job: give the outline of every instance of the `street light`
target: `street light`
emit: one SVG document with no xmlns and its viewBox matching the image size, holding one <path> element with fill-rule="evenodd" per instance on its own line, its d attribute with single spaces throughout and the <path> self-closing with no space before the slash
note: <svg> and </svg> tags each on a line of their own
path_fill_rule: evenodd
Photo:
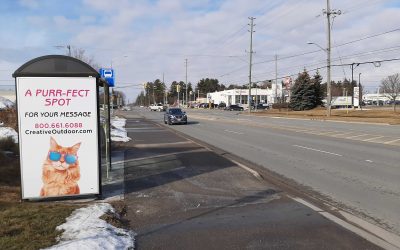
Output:
<svg viewBox="0 0 400 250">
<path fill-rule="evenodd" d="M 329 35 L 328 42 L 328 48 L 324 49 L 323 47 L 316 43 L 312 42 L 307 42 L 307 44 L 311 44 L 315 45 L 325 52 L 327 53 L 327 116 L 330 117 L 331 113 L 331 69 L 330 50 L 330 37 Z"/>
<path fill-rule="evenodd" d="M 60 49 L 63 48 L 67 48 L 68 50 L 68 56 L 71 56 L 71 45 L 57 45 L 53 47 Z"/>
</svg>

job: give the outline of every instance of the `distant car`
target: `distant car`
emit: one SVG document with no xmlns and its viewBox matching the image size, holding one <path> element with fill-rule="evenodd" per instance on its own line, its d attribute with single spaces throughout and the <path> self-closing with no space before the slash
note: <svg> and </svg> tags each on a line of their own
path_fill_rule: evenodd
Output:
<svg viewBox="0 0 400 250">
<path fill-rule="evenodd" d="M 224 102 L 220 102 L 222 103 L 218 104 L 218 108 L 221 109 L 222 109 L 226 108 L 226 104 Z"/>
<path fill-rule="evenodd" d="M 187 117 L 186 113 L 179 108 L 168 108 L 164 114 L 164 123 L 169 125 L 176 124 L 187 124 Z"/>
<path fill-rule="evenodd" d="M 159 112 L 167 110 L 166 109 L 166 107 L 161 103 L 157 104 L 154 104 L 149 107 L 150 111 L 159 111 Z"/>
<path fill-rule="evenodd" d="M 209 108 L 209 104 L 207 103 L 200 103 L 198 107 L 199 108 Z"/>
<path fill-rule="evenodd" d="M 121 110 L 126 111 L 131 111 L 131 107 L 127 106 L 125 106 L 121 108 Z"/>
<path fill-rule="evenodd" d="M 234 111 L 244 111 L 244 108 L 238 105 L 234 104 L 235 105 L 231 105 L 225 108 L 225 110 Z"/>
<path fill-rule="evenodd" d="M 253 108 L 255 109 L 262 110 L 269 109 L 269 105 L 265 103 L 258 103 L 260 104 L 256 104 L 258 105 Z"/>
</svg>

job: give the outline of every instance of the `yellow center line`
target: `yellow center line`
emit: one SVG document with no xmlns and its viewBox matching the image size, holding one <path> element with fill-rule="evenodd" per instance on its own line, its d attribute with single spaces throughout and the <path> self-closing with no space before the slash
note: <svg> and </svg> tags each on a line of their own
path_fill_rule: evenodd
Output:
<svg viewBox="0 0 400 250">
<path fill-rule="evenodd" d="M 376 136 L 378 137 L 374 137 L 369 139 L 361 140 L 364 141 L 371 141 L 377 139 L 383 138 L 385 136 Z"/>
<path fill-rule="evenodd" d="M 390 141 L 384 142 L 384 144 L 390 144 L 395 142 L 400 141 L 400 137 L 399 139 L 392 140 Z"/>
<path fill-rule="evenodd" d="M 360 135 L 353 136 L 347 137 L 346 138 L 346 139 L 350 139 L 364 136 L 371 135 L 369 134 L 362 134 Z"/>
<path fill-rule="evenodd" d="M 266 128 L 276 129 L 308 134 L 319 135 L 337 138 L 344 139 L 348 139 L 361 141 L 366 142 L 372 142 L 377 139 L 384 138 L 385 136 L 374 135 L 370 134 L 360 134 L 347 137 L 337 137 L 339 136 L 351 134 L 357 132 L 350 132 L 340 133 L 342 131 L 330 131 L 324 132 L 308 129 L 300 129 L 297 127 L 283 126 L 263 124 L 258 122 L 254 122 L 246 121 L 246 119 L 239 119 L 231 120 L 225 117 L 223 118 L 215 119 L 211 120 L 216 122 L 220 121 L 223 122 L 240 124 L 247 125 L 255 127 Z M 390 144 L 394 146 L 397 146 L 396 142 L 400 141 L 400 139 L 396 139 L 391 141 L 381 142 L 373 142 L 375 143 L 386 144 Z M 191 116 L 199 119 L 210 120 L 212 119 L 199 116 Z M 364 137 L 367 136 L 376 136 L 371 138 L 363 139 L 358 137 Z M 340 134 L 334 134 L 338 133 Z"/>
</svg>

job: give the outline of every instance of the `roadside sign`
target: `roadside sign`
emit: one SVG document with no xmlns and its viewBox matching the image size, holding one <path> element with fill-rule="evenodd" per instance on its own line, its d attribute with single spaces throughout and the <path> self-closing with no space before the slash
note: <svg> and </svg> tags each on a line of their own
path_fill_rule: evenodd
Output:
<svg viewBox="0 0 400 250">
<path fill-rule="evenodd" d="M 100 68 L 99 72 L 102 79 L 103 78 L 109 85 L 109 87 L 114 87 L 115 85 L 115 73 L 114 69 L 108 68 Z"/>
<path fill-rule="evenodd" d="M 353 94 L 354 92 L 353 99 L 353 105 L 354 107 L 358 107 L 360 105 L 359 94 L 359 87 L 354 87 Z"/>
<path fill-rule="evenodd" d="M 18 108 L 18 116 L 22 186 L 22 198 L 27 199 L 94 194 L 99 194 L 98 129 L 96 78 L 86 77 L 17 77 L 16 81 Z"/>
<path fill-rule="evenodd" d="M 100 81 L 100 74 L 89 65 L 75 58 L 59 55 L 49 55 L 33 59 L 20 66 L 12 75 L 15 79 L 17 102 L 21 180 L 21 199 L 40 199 L 64 197 L 72 198 L 85 195 L 101 195 L 101 175 L 100 161 L 99 104 L 98 96 Z"/>
</svg>

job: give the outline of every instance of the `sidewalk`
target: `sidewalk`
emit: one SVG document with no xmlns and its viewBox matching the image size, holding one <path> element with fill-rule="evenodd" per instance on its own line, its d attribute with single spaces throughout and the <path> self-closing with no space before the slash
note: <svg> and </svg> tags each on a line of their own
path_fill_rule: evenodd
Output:
<svg viewBox="0 0 400 250">
<path fill-rule="evenodd" d="M 121 158 L 123 153 L 124 160 L 114 166 L 119 169 L 108 185 L 108 193 L 118 190 L 123 190 L 128 210 L 127 214 L 132 230 L 136 232 L 136 249 L 380 249 L 365 240 L 328 220 L 309 208 L 289 198 L 287 194 L 263 180 L 258 179 L 226 158 L 176 134 L 163 126 L 149 122 L 137 116 L 128 116 L 126 127 L 129 135 L 133 140 L 124 144 L 126 148 L 112 154 Z M 121 181 L 122 173 L 125 178 Z"/>
</svg>

